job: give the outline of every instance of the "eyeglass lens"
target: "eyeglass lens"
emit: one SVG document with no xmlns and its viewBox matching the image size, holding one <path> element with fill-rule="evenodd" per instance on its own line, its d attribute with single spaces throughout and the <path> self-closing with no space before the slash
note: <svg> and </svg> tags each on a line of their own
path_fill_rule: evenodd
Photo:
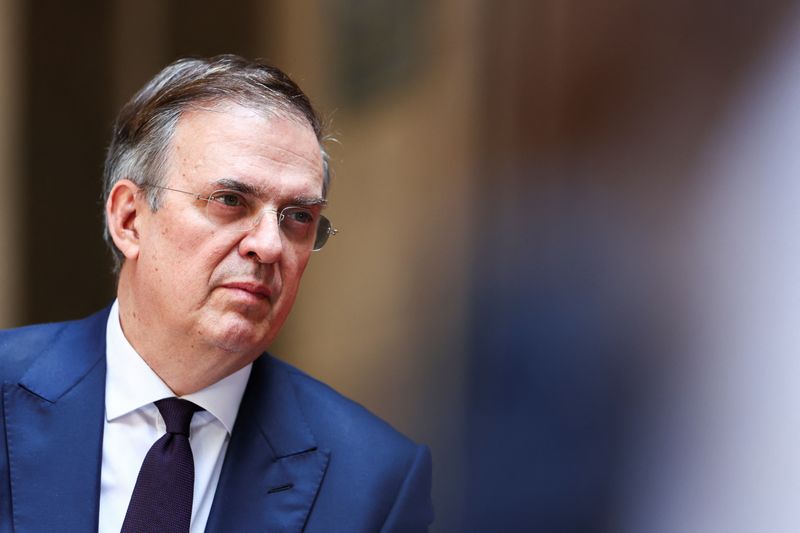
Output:
<svg viewBox="0 0 800 533">
<path fill-rule="evenodd" d="M 265 212 L 257 203 L 234 191 L 223 190 L 214 192 L 208 197 L 206 213 L 209 220 L 216 225 L 234 231 L 248 231 L 254 228 L 261 220 Z M 293 242 L 300 244 L 306 243 L 311 244 L 314 251 L 321 249 L 335 230 L 332 230 L 330 221 L 322 215 L 316 213 L 310 208 L 298 206 L 289 206 L 277 213 L 279 226 L 286 237 Z"/>
</svg>

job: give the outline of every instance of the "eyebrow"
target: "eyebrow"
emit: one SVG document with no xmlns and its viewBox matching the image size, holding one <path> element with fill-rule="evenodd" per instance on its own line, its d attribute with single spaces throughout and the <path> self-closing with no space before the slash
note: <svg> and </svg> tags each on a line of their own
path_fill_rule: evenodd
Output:
<svg viewBox="0 0 800 533">
<path fill-rule="evenodd" d="M 327 199 L 320 197 L 301 197 L 295 197 L 292 202 L 293 205 L 310 207 L 317 206 L 325 207 L 327 204 Z"/>
<path fill-rule="evenodd" d="M 214 186 L 218 186 L 222 188 L 248 195 L 260 197 L 265 195 L 264 190 L 260 187 L 230 178 L 222 178 L 213 182 Z M 297 196 L 292 199 L 291 205 L 310 207 L 317 206 L 325 207 L 327 204 L 327 200 L 320 196 Z"/>
<path fill-rule="evenodd" d="M 213 186 L 218 186 L 233 191 L 254 196 L 259 196 L 263 195 L 263 190 L 259 187 L 230 178 L 222 178 L 213 182 Z"/>
</svg>

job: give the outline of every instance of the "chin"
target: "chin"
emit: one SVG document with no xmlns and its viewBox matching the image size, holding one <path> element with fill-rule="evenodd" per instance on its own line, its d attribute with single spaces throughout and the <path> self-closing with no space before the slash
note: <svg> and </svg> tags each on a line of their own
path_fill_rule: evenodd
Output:
<svg viewBox="0 0 800 533">
<path fill-rule="evenodd" d="M 237 318 L 225 317 L 210 327 L 210 342 L 226 352 L 243 353 L 250 352 L 259 354 L 266 350 L 272 339 L 271 330 L 268 319 L 263 320 L 255 323 L 240 316 Z"/>
</svg>

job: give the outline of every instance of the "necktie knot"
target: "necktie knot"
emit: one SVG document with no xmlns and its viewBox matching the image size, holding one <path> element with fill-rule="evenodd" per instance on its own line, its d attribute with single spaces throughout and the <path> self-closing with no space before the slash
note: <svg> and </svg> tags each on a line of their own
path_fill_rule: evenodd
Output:
<svg viewBox="0 0 800 533">
<path fill-rule="evenodd" d="M 190 401 L 173 397 L 160 400 L 155 402 L 165 422 L 167 432 L 173 434 L 180 434 L 188 437 L 190 429 L 191 420 L 195 412 L 203 409 Z"/>
</svg>

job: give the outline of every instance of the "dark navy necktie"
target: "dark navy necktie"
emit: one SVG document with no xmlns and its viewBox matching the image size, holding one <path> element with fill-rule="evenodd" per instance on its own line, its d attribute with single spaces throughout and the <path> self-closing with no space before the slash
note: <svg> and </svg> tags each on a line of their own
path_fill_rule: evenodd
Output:
<svg viewBox="0 0 800 533">
<path fill-rule="evenodd" d="M 194 462 L 189 440 L 189 429 L 193 414 L 201 408 L 189 401 L 176 398 L 167 398 L 155 402 L 165 422 L 167 433 L 154 443 L 146 455 L 141 467 L 120 533 L 188 533 L 190 529 L 194 480 Z"/>
</svg>

